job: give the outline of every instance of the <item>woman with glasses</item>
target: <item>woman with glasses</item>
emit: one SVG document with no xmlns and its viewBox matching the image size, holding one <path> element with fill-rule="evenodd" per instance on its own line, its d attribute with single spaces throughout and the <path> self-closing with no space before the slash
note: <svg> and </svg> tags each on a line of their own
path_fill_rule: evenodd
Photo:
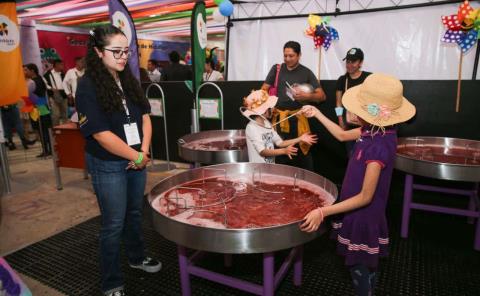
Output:
<svg viewBox="0 0 480 296">
<path fill-rule="evenodd" d="M 149 116 L 150 106 L 144 95 L 140 85 L 133 75 L 127 63 L 130 55 L 127 38 L 120 29 L 113 26 L 98 27 L 90 32 L 86 60 L 86 72 L 79 82 L 76 94 L 76 101 L 79 118 L 80 129 L 86 140 L 86 156 L 87 164 L 100 209 L 102 220 L 100 235 L 100 259 L 102 282 L 102 289 L 105 295 L 118 296 L 126 295 L 123 287 L 124 283 L 121 270 L 120 253 L 120 246 L 123 239 L 128 261 L 131 268 L 141 269 L 147 272 L 159 272 L 162 263 L 145 255 L 142 228 L 142 213 L 146 176 L 145 166 L 150 160 L 148 154 L 152 131 L 151 122 Z"/>
</svg>

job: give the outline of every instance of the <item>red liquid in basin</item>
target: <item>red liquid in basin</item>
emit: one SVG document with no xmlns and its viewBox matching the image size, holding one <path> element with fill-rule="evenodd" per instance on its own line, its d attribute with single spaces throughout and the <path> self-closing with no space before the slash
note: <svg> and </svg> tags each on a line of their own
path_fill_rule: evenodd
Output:
<svg viewBox="0 0 480 296">
<path fill-rule="evenodd" d="M 293 185 L 293 178 L 262 174 L 262 182 L 256 181 L 253 187 L 251 180 L 241 179 L 224 181 L 222 177 L 209 178 L 187 182 L 178 187 L 163 193 L 153 201 L 152 206 L 162 214 L 183 222 L 206 227 L 239 229 L 244 228 L 257 228 L 268 227 L 286 224 L 302 220 L 307 213 L 315 208 L 333 203 L 334 198 L 322 188 L 299 179 L 296 186 Z"/>
<path fill-rule="evenodd" d="M 435 162 L 452 164 L 471 165 L 480 165 L 480 149 L 475 149 L 471 148 L 469 149 L 461 147 L 448 147 L 429 145 L 410 146 L 399 146 L 397 149 L 397 154 L 411 158 L 428 161 Z"/>
<path fill-rule="evenodd" d="M 211 151 L 234 150 L 242 150 L 246 148 L 246 141 L 245 137 L 238 137 L 236 138 L 211 138 L 198 140 L 186 143 L 183 146 L 190 149 L 197 150 Z"/>
</svg>

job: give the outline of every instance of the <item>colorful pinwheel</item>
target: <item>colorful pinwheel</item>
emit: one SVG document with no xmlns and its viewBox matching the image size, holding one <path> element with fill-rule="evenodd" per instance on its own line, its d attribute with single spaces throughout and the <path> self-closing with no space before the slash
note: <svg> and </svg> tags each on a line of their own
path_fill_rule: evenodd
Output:
<svg viewBox="0 0 480 296">
<path fill-rule="evenodd" d="M 315 15 L 309 15 L 308 20 L 309 27 L 305 31 L 305 35 L 312 37 L 314 42 L 315 48 L 322 46 L 327 50 L 330 46 L 333 40 L 339 40 L 339 35 L 336 29 L 330 26 L 329 27 L 330 17 L 325 17 L 323 18 L 319 16 Z"/>
<path fill-rule="evenodd" d="M 472 48 L 480 37 L 480 9 L 475 9 L 471 7 L 469 1 L 464 1 L 459 7 L 457 14 L 446 16 L 442 16 L 442 21 L 447 30 L 441 40 L 448 43 L 457 43 L 463 53 L 467 52 L 468 50 Z"/>
<path fill-rule="evenodd" d="M 475 9 L 471 7 L 469 1 L 465 0 L 459 7 L 457 14 L 446 16 L 442 16 L 442 21 L 447 30 L 441 40 L 448 43 L 457 43 L 461 50 L 459 64 L 457 89 L 456 106 L 455 110 L 459 113 L 461 92 L 461 82 L 462 64 L 463 56 L 468 50 L 472 48 L 480 37 L 480 9 Z"/>
</svg>

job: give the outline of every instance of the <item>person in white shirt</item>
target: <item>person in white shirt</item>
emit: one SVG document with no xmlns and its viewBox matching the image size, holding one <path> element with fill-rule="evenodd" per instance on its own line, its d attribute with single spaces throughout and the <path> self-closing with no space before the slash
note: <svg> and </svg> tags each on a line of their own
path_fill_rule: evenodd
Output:
<svg viewBox="0 0 480 296">
<path fill-rule="evenodd" d="M 53 61 L 53 68 L 46 72 L 44 75 L 45 80 L 47 84 L 47 91 L 49 98 L 50 102 L 53 126 L 58 125 L 67 121 L 67 96 L 63 87 L 64 72 L 64 64 L 62 60 L 58 59 Z"/>
<path fill-rule="evenodd" d="M 149 59 L 147 65 L 148 75 L 151 81 L 151 82 L 156 83 L 160 82 L 161 74 L 159 70 L 158 69 L 157 61 Z"/>
<path fill-rule="evenodd" d="M 73 110 L 70 110 L 72 113 L 75 108 L 75 95 L 77 87 L 77 83 L 78 79 L 84 75 L 85 69 L 85 61 L 83 57 L 75 57 L 75 67 L 70 69 L 66 72 L 65 77 L 63 81 L 63 89 L 64 89 L 68 99 L 68 106 Z"/>
<path fill-rule="evenodd" d="M 215 70 L 214 71 L 215 67 L 213 60 L 209 59 L 207 59 L 205 63 L 205 71 L 203 75 L 203 81 L 222 81 L 224 80 L 223 75 L 219 72 Z"/>
<path fill-rule="evenodd" d="M 253 91 L 248 97 L 244 98 L 244 106 L 241 110 L 242 114 L 251 121 L 247 125 L 245 133 L 249 158 L 249 162 L 258 163 L 275 163 L 275 156 L 286 155 L 291 158 L 297 154 L 298 148 L 294 147 L 297 143 L 305 142 L 311 145 L 317 142 L 317 136 L 312 134 L 306 133 L 296 138 L 284 141 L 275 130 L 268 118 L 271 118 L 271 110 L 277 102 L 278 98 L 275 96 L 269 96 L 267 92 L 263 90 Z"/>
</svg>

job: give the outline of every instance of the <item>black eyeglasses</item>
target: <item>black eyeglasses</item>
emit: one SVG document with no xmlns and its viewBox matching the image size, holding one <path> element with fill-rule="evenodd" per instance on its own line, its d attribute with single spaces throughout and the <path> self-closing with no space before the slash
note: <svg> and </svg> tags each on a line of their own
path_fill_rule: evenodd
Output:
<svg viewBox="0 0 480 296">
<path fill-rule="evenodd" d="M 115 59 L 119 59 L 121 58 L 124 53 L 127 59 L 130 57 L 131 53 L 129 49 L 124 50 L 118 49 L 111 49 L 105 48 L 103 49 L 112 52 L 113 56 Z"/>
</svg>

